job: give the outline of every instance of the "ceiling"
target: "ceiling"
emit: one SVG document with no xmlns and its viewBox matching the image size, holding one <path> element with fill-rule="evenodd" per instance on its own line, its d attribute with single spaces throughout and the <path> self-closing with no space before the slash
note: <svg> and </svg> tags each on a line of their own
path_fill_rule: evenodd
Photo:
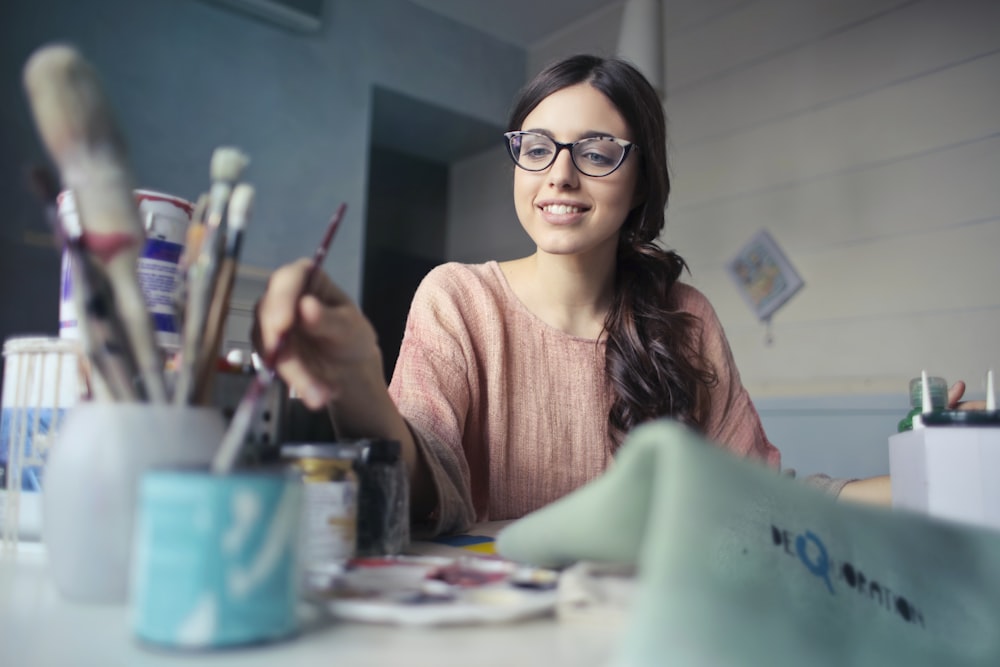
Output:
<svg viewBox="0 0 1000 667">
<path fill-rule="evenodd" d="M 504 128 L 377 86 L 373 95 L 372 120 L 372 144 L 380 148 L 403 153 L 438 164 L 448 164 L 492 147 L 501 145 L 500 136 Z M 524 49 L 528 49 L 584 18 L 604 8 L 621 4 L 622 0 L 409 0 L 414 4 L 462 24 L 489 34 L 500 40 Z M 436 138 L 431 143 L 425 139 L 431 136 Z"/>
<path fill-rule="evenodd" d="M 622 4 L 623 0 L 409 0 L 423 8 L 479 30 L 508 43 L 524 48 L 528 48 L 543 41 L 566 27 L 603 8 Z"/>
</svg>

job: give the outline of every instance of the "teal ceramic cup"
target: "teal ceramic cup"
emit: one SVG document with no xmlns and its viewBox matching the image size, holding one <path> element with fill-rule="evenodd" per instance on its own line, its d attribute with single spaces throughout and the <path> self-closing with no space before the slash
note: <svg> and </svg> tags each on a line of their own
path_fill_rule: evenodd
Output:
<svg viewBox="0 0 1000 667">
<path fill-rule="evenodd" d="M 207 471 L 158 470 L 145 473 L 141 483 L 131 581 L 132 622 L 135 635 L 144 642 L 166 647 L 194 649 L 217 648 L 276 640 L 295 634 L 298 628 L 296 609 L 299 597 L 299 532 L 303 486 L 297 479 L 281 472 L 247 472 L 216 476 Z"/>
</svg>

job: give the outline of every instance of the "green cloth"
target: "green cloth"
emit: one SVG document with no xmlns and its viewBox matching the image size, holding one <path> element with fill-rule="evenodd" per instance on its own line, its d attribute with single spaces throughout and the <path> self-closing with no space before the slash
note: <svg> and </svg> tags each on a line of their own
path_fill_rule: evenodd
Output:
<svg viewBox="0 0 1000 667">
<path fill-rule="evenodd" d="M 563 566 L 578 561 L 611 561 L 638 564 L 636 602 L 614 662 L 615 667 L 658 665 L 704 666 L 903 665 L 907 667 L 1000 665 L 1000 533 L 937 520 L 910 513 L 841 502 L 755 463 L 726 453 L 675 422 L 663 420 L 637 428 L 625 442 L 614 465 L 603 477 L 508 526 L 498 537 L 497 550 L 503 557 L 544 566 Z"/>
</svg>

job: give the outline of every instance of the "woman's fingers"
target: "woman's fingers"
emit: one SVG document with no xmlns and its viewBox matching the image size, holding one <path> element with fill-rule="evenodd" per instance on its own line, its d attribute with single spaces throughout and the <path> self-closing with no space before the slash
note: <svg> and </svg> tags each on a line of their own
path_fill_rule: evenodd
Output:
<svg viewBox="0 0 1000 667">
<path fill-rule="evenodd" d="M 295 321 L 297 306 L 297 298 L 305 281 L 308 265 L 307 260 L 301 260 L 282 267 L 273 272 L 269 280 L 264 294 L 258 304 L 257 313 L 261 343 L 265 354 L 270 352 L 284 332 L 291 328 Z"/>
<path fill-rule="evenodd" d="M 271 353 L 282 336 L 286 337 L 275 369 L 309 408 L 318 409 L 339 396 L 345 384 L 351 382 L 351 377 L 377 367 L 381 373 L 381 358 L 374 329 L 347 294 L 320 272 L 314 275 L 307 291 L 302 297 L 302 288 L 309 276 L 310 260 L 300 260 L 276 270 L 269 281 L 265 294 L 259 302 L 257 312 L 260 346 L 267 353 Z"/>
<path fill-rule="evenodd" d="M 986 402 L 981 400 L 973 401 L 961 401 L 965 391 L 966 385 L 964 381 L 957 381 L 949 388 L 947 405 L 948 409 L 966 410 L 986 410 Z"/>
<path fill-rule="evenodd" d="M 965 392 L 966 386 L 964 382 L 960 380 L 954 383 L 948 390 L 947 405 L 948 409 L 955 409 Z"/>
<path fill-rule="evenodd" d="M 355 363 L 369 361 L 377 354 L 377 339 L 373 328 L 368 320 L 352 302 L 348 301 L 335 306 L 327 306 L 314 297 L 308 296 L 300 301 L 299 324 L 303 333 L 322 341 L 333 357 L 338 363 Z"/>
<path fill-rule="evenodd" d="M 281 361 L 277 365 L 276 370 L 297 396 L 311 409 L 316 410 L 321 408 L 335 398 L 338 392 L 338 388 L 333 386 L 328 378 L 321 378 L 314 375 L 316 368 L 314 364 L 308 364 L 303 357 L 294 356 Z"/>
</svg>

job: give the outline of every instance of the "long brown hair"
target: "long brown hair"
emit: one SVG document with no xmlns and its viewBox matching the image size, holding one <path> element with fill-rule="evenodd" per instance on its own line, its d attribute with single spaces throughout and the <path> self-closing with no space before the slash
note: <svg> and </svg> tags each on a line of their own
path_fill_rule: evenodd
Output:
<svg viewBox="0 0 1000 667">
<path fill-rule="evenodd" d="M 627 432 L 639 423 L 667 415 L 700 430 L 709 409 L 709 391 L 718 378 L 698 349 L 697 338 L 700 322 L 690 314 L 675 310 L 672 289 L 687 264 L 677 253 L 660 247 L 656 242 L 663 227 L 670 184 L 666 152 L 666 120 L 658 95 L 642 74 L 626 61 L 581 54 L 555 63 L 538 74 L 520 93 L 509 116 L 508 130 L 519 130 L 528 114 L 550 94 L 585 81 L 605 95 L 614 104 L 630 128 L 641 164 L 638 185 L 644 201 L 630 212 L 620 231 L 617 251 L 614 300 L 603 324 L 606 332 L 605 372 L 614 396 L 608 418 L 608 430 L 615 450 Z"/>
</svg>

